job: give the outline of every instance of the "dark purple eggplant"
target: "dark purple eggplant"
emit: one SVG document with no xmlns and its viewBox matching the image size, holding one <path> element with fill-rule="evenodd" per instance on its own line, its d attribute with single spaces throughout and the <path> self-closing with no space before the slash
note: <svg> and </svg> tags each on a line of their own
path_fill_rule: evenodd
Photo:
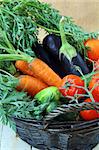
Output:
<svg viewBox="0 0 99 150">
<path fill-rule="evenodd" d="M 43 40 L 43 47 L 52 55 L 57 58 L 58 58 L 59 54 L 59 50 L 62 44 L 60 36 L 58 36 L 54 34 L 50 34 L 46 36 Z"/>
<path fill-rule="evenodd" d="M 59 58 L 61 61 L 63 67 L 64 65 L 64 69 L 69 73 L 67 74 L 73 74 L 81 76 L 81 72 L 84 74 L 88 74 L 89 72 L 89 68 L 88 68 L 86 63 L 85 62 L 82 58 L 81 56 L 72 45 L 70 45 L 67 41 L 64 30 L 64 25 L 65 21 L 64 16 L 60 21 L 59 28 L 60 26 L 60 33 L 61 37 L 62 45 L 59 51 Z M 81 71 L 82 72 L 78 71 L 78 67 L 80 71 L 81 69 Z"/>
<path fill-rule="evenodd" d="M 62 36 L 59 36 L 52 34 L 47 35 L 43 40 L 43 45 L 45 49 L 49 54 L 53 55 L 54 59 L 56 59 L 60 61 L 61 65 L 62 68 L 65 73 L 65 75 L 68 74 L 73 74 L 81 76 L 79 75 L 81 75 L 79 71 L 78 71 L 76 66 L 78 66 L 81 70 L 83 74 L 85 74 L 89 73 L 89 69 L 86 63 L 82 57 L 81 57 L 80 53 L 77 52 L 76 49 L 67 42 L 66 37 L 64 31 L 64 23 L 60 23 L 60 35 Z"/>
<path fill-rule="evenodd" d="M 52 55 L 48 52 L 46 51 L 42 45 L 43 44 L 35 43 L 35 45 L 33 45 L 33 51 L 34 51 L 36 56 L 43 61 L 54 71 L 62 78 L 67 74 L 65 72 L 61 65 L 59 60 L 54 58 L 53 55 Z"/>
</svg>

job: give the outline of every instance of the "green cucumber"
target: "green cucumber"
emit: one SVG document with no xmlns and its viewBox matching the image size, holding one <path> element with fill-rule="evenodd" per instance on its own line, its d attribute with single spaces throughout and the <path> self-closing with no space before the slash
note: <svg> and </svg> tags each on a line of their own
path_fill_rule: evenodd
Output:
<svg viewBox="0 0 99 150">
<path fill-rule="evenodd" d="M 49 87 L 45 89 L 44 89 L 35 95 L 34 99 L 35 99 L 41 103 L 41 104 L 44 103 L 49 103 L 53 101 L 58 102 L 59 102 L 60 97 L 61 95 L 59 89 L 56 87 L 53 86 Z"/>
</svg>

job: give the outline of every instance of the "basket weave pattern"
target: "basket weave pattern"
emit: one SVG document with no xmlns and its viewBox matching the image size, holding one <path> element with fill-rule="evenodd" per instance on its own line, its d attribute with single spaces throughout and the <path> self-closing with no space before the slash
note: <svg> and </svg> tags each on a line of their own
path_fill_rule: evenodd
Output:
<svg viewBox="0 0 99 150">
<path fill-rule="evenodd" d="M 59 115 L 64 115 L 66 112 L 79 111 L 83 109 L 91 109 L 96 108 L 94 109 L 99 110 L 99 103 L 82 103 L 80 104 L 74 104 L 76 105 L 71 104 L 67 105 L 63 105 L 55 110 L 45 117 L 43 121 L 38 121 L 34 120 L 26 119 L 13 118 L 17 128 L 17 132 L 21 139 L 22 139 L 31 145 L 39 149 L 40 150 L 90 150 L 94 147 L 99 143 L 99 119 L 91 121 L 59 121 L 53 120 Z"/>
</svg>

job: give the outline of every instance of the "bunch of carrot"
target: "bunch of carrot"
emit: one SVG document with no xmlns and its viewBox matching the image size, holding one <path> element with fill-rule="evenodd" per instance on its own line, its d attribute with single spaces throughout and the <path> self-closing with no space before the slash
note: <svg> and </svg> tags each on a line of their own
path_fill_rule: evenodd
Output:
<svg viewBox="0 0 99 150">
<path fill-rule="evenodd" d="M 19 85 L 17 86 L 17 90 L 23 90 L 29 93 L 29 95 L 33 96 L 43 89 L 49 86 L 54 86 L 59 87 L 61 83 L 61 79 L 49 66 L 39 59 L 37 58 L 36 58 L 32 60 L 33 61 L 29 63 L 25 61 L 21 60 L 17 60 L 15 64 L 16 68 L 18 69 L 26 75 L 23 75 L 19 76 Z"/>
<path fill-rule="evenodd" d="M 3 30 L 0 31 L 2 32 L 4 39 L 2 40 L 4 40 L 7 46 L 3 47 L 2 45 L 3 49 L 8 53 L 6 54 L 0 54 L 0 61 L 16 61 L 15 65 L 17 69 L 21 71 L 21 72 L 26 75 L 19 76 L 19 85 L 17 87 L 18 90 L 23 90 L 30 94 L 29 95 L 33 96 L 41 90 L 49 86 L 54 86 L 59 87 L 61 83 L 61 79 L 47 64 L 38 58 L 34 57 L 32 57 L 24 52 L 23 52 L 19 50 L 15 50 L 15 49 L 9 40 L 7 36 L 5 31 Z"/>
</svg>

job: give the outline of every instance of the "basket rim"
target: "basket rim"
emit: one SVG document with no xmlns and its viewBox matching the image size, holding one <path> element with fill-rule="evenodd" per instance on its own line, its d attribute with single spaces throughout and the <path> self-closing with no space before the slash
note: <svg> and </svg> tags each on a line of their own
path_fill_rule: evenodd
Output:
<svg viewBox="0 0 99 150">
<path fill-rule="evenodd" d="M 36 130 L 38 127 L 38 130 L 42 130 L 46 132 L 67 133 L 67 134 L 69 133 L 76 134 L 80 134 L 81 136 L 90 134 L 91 133 L 95 133 L 99 132 L 99 119 L 97 119 L 90 121 L 70 121 L 60 122 L 60 124 L 56 124 L 59 122 L 50 123 L 46 123 L 46 125 L 44 122 L 35 120 L 27 119 L 19 118 L 15 117 L 13 118 L 16 125 L 16 129 L 22 129 L 22 130 L 24 129 L 24 125 L 26 126 L 25 129 L 26 127 L 29 131 L 28 127 L 29 129 L 31 125 L 31 128 L 36 127 Z"/>
<path fill-rule="evenodd" d="M 10 117 L 13 119 L 18 120 L 25 122 L 29 122 L 40 123 L 46 123 L 46 121 L 44 120 L 39 120 L 28 118 L 23 118 L 12 116 L 14 117 Z M 60 123 L 62 122 L 73 123 L 86 123 L 99 121 L 99 119 L 96 119 L 88 121 L 82 120 L 74 121 L 76 120 L 72 121 L 56 121 L 53 123 L 57 122 L 61 122 Z M 51 122 L 53 122 L 52 119 Z"/>
<path fill-rule="evenodd" d="M 33 119 L 34 120 L 30 119 L 24 118 L 13 117 L 12 119 L 16 122 L 20 122 L 25 124 L 34 125 L 40 125 L 44 127 L 44 128 L 48 128 L 49 126 L 53 126 L 51 127 L 58 125 L 58 127 L 62 125 L 63 125 L 67 126 L 66 125 L 71 126 L 72 129 L 74 127 L 72 126 L 78 127 L 79 126 L 83 126 L 81 127 L 86 126 L 92 126 L 96 125 L 99 126 L 99 119 L 97 119 L 89 121 L 82 121 L 84 120 L 76 121 L 55 121 L 47 122 L 35 120 Z"/>
</svg>

